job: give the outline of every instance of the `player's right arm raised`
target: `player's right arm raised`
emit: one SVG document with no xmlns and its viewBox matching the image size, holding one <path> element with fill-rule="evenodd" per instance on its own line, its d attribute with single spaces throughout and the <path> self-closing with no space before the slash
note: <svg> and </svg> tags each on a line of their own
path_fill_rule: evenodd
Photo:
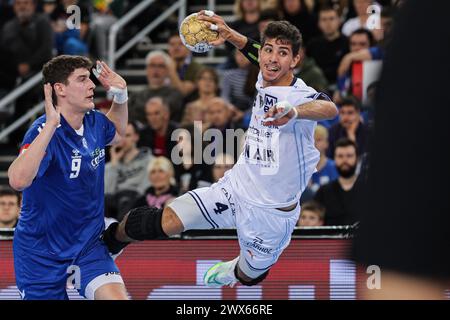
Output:
<svg viewBox="0 0 450 320">
<path fill-rule="evenodd" d="M 198 15 L 198 19 L 205 21 L 209 25 L 210 29 L 217 31 L 219 33 L 219 37 L 217 40 L 209 42 L 212 46 L 218 46 L 222 44 L 226 41 L 230 42 L 232 44 L 241 51 L 248 60 L 253 64 L 259 67 L 258 52 L 261 46 L 258 42 L 243 35 L 231 28 L 227 25 L 222 17 L 212 12 L 213 11 L 201 10 Z"/>
<path fill-rule="evenodd" d="M 219 37 L 217 40 L 209 42 L 212 46 L 218 46 L 222 44 L 226 41 L 230 42 L 232 44 L 239 49 L 244 48 L 247 42 L 247 37 L 241 34 L 227 25 L 222 17 L 208 10 L 201 10 L 198 15 L 198 19 L 201 20 L 206 21 L 209 26 L 211 30 L 215 30 L 219 33 Z"/>
<path fill-rule="evenodd" d="M 37 174 L 48 145 L 54 134 L 56 129 L 60 123 L 60 111 L 59 107 L 54 108 L 52 101 L 52 87 L 49 83 L 44 85 L 45 101 L 46 121 L 45 125 L 41 131 L 26 150 L 19 155 L 10 166 L 8 170 L 9 184 L 13 189 L 20 191 L 30 186 Z"/>
</svg>

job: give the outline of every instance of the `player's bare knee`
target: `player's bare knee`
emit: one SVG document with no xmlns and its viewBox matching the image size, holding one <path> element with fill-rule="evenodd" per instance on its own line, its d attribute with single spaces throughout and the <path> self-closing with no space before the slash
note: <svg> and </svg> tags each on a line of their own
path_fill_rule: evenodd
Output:
<svg viewBox="0 0 450 320">
<path fill-rule="evenodd" d="M 109 283 L 100 287 L 95 291 L 94 298 L 96 300 L 129 300 L 127 295 L 126 290 L 124 285 L 119 283 Z"/>
<path fill-rule="evenodd" d="M 174 210 L 169 207 L 166 207 L 163 212 L 162 215 L 162 228 L 165 234 L 169 236 L 175 235 L 180 233 L 184 231 L 184 227 L 181 221 L 177 215 L 174 211 Z"/>
</svg>

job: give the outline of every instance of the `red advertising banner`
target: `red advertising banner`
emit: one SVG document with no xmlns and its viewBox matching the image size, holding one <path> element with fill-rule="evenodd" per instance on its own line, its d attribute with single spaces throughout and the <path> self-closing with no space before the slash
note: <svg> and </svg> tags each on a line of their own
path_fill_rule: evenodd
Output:
<svg viewBox="0 0 450 320">
<path fill-rule="evenodd" d="M 348 259 L 351 241 L 346 239 L 294 239 L 270 272 L 269 276 L 261 284 L 251 287 L 238 285 L 233 288 L 208 288 L 203 285 L 203 274 L 212 265 L 219 261 L 229 261 L 239 254 L 238 242 L 234 240 L 202 240 L 182 240 L 148 241 L 130 245 L 116 261 L 120 269 L 131 299 L 170 300 L 206 300 L 237 299 L 241 300 L 304 299 L 357 299 L 356 287 L 366 281 L 367 275 L 363 272 L 357 271 L 354 263 Z M 0 299 L 18 299 L 19 295 L 15 284 L 12 248 L 12 241 L 0 241 Z M 70 299 L 81 299 L 75 290 L 68 290 Z"/>
</svg>

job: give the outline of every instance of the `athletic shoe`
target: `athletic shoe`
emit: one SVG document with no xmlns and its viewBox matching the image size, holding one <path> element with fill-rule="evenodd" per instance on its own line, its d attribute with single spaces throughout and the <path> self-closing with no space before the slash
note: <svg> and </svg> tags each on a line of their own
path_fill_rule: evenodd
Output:
<svg viewBox="0 0 450 320">
<path fill-rule="evenodd" d="M 226 262 L 221 262 L 216 264 L 207 270 L 204 276 L 204 284 L 209 287 L 214 287 L 216 288 L 224 286 L 228 286 L 233 287 L 238 281 L 234 274 L 234 270 L 238 261 L 239 257 L 238 257 L 233 260 Z"/>
</svg>

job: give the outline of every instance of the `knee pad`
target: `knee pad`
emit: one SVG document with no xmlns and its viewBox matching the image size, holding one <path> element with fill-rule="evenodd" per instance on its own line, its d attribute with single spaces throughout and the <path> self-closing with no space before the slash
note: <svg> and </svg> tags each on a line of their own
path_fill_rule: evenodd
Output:
<svg viewBox="0 0 450 320">
<path fill-rule="evenodd" d="M 163 209 L 159 209 L 154 207 L 143 206 L 145 207 L 140 207 L 130 210 L 125 225 L 125 231 L 127 235 L 131 238 L 135 240 L 143 240 L 164 239 L 169 237 L 163 232 L 162 225 L 162 217 Z"/>
<path fill-rule="evenodd" d="M 234 274 L 237 279 L 238 279 L 240 283 L 246 286 L 253 286 L 261 282 L 266 278 L 269 273 L 270 269 L 265 272 L 256 278 L 249 281 L 247 281 L 243 279 L 240 278 L 237 271 L 238 269 L 238 264 L 236 264 L 236 266 L 234 270 Z"/>
</svg>

